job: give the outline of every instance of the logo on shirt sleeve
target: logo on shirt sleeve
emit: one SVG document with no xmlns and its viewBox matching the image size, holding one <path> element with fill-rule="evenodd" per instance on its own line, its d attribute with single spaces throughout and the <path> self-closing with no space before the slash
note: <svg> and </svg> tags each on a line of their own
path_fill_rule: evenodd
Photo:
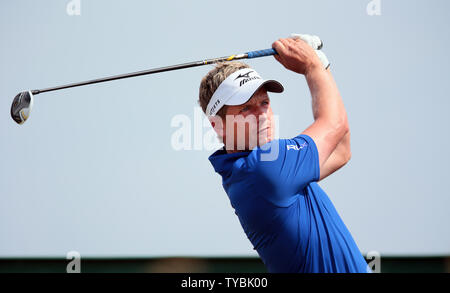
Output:
<svg viewBox="0 0 450 293">
<path fill-rule="evenodd" d="M 287 150 L 294 149 L 292 150 L 297 150 L 297 151 L 307 146 L 307 142 L 305 142 L 299 146 L 295 145 L 287 145 Z"/>
</svg>

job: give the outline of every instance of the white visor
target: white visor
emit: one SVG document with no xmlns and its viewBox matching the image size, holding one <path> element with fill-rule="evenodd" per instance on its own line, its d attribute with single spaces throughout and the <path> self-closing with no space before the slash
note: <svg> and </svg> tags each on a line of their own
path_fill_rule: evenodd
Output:
<svg viewBox="0 0 450 293">
<path fill-rule="evenodd" d="M 284 88 L 278 81 L 272 80 L 263 80 L 256 71 L 250 68 L 246 68 L 237 71 L 230 75 L 222 82 L 214 93 L 206 109 L 206 116 L 215 116 L 220 109 L 225 105 L 240 105 L 246 103 L 253 95 L 257 90 L 263 86 L 265 87 L 267 91 L 279 93 L 283 92 Z"/>
</svg>

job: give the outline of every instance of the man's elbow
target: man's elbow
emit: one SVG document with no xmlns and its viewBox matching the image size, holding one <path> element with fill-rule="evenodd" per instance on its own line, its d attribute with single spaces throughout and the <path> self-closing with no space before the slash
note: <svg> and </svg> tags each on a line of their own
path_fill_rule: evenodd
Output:
<svg viewBox="0 0 450 293">
<path fill-rule="evenodd" d="M 341 120 L 340 124 L 339 124 L 344 137 L 348 135 L 349 135 L 350 129 L 347 116 L 346 116 Z"/>
<path fill-rule="evenodd" d="M 344 166 L 350 161 L 351 157 L 351 152 L 346 150 L 345 151 L 340 153 L 339 158 L 338 169 L 342 168 Z"/>
<path fill-rule="evenodd" d="M 343 161 L 344 159 L 344 165 L 348 163 L 350 160 L 352 156 L 350 142 L 350 132 L 348 129 L 344 137 L 345 140 L 344 145 L 345 145 L 344 152 Z"/>
<path fill-rule="evenodd" d="M 332 123 L 331 124 L 335 132 L 339 139 L 339 141 L 343 139 L 348 134 L 350 130 L 348 120 L 346 116 L 344 116 L 337 120 Z"/>
<path fill-rule="evenodd" d="M 344 165 L 348 163 L 350 161 L 351 157 L 351 153 L 350 148 L 346 153 L 344 157 Z"/>
</svg>

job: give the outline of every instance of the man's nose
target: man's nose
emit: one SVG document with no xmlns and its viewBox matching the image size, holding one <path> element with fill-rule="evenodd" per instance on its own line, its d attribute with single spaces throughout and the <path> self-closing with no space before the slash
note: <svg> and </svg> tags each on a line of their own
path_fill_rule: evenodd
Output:
<svg viewBox="0 0 450 293">
<path fill-rule="evenodd" d="M 263 125 L 264 125 L 268 118 L 267 111 L 268 110 L 261 106 L 259 107 L 255 107 L 252 112 L 252 115 L 254 115 L 255 121 L 259 128 L 260 127 Z"/>
</svg>

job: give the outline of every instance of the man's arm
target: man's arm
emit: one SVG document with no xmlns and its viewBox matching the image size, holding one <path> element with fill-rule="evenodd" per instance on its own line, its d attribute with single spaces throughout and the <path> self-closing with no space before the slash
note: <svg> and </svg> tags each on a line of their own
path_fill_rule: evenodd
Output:
<svg viewBox="0 0 450 293">
<path fill-rule="evenodd" d="M 321 169 L 320 176 L 319 182 L 320 181 L 333 173 L 338 170 L 346 164 L 347 164 L 351 157 L 350 144 L 350 130 L 338 144 L 336 148 L 324 164 Z"/>
<path fill-rule="evenodd" d="M 319 181 L 325 178 L 341 168 L 349 161 L 351 157 L 350 136 L 350 130 L 347 124 L 347 132 L 338 144 L 327 160 L 325 162 L 321 168 L 320 177 Z M 332 77 L 330 68 L 328 68 L 327 73 Z"/>
<path fill-rule="evenodd" d="M 339 152 L 332 156 L 338 145 L 349 131 L 347 116 L 342 99 L 330 71 L 324 69 L 314 50 L 305 42 L 301 40 L 281 39 L 273 43 L 273 48 L 277 50 L 278 54 L 273 56 L 286 68 L 305 76 L 312 96 L 312 106 L 314 119 L 314 123 L 307 128 L 303 133 L 311 137 L 316 144 L 319 155 L 320 178 L 324 178 L 339 168 L 343 165 L 339 154 L 345 152 L 347 143 L 343 143 Z"/>
</svg>

